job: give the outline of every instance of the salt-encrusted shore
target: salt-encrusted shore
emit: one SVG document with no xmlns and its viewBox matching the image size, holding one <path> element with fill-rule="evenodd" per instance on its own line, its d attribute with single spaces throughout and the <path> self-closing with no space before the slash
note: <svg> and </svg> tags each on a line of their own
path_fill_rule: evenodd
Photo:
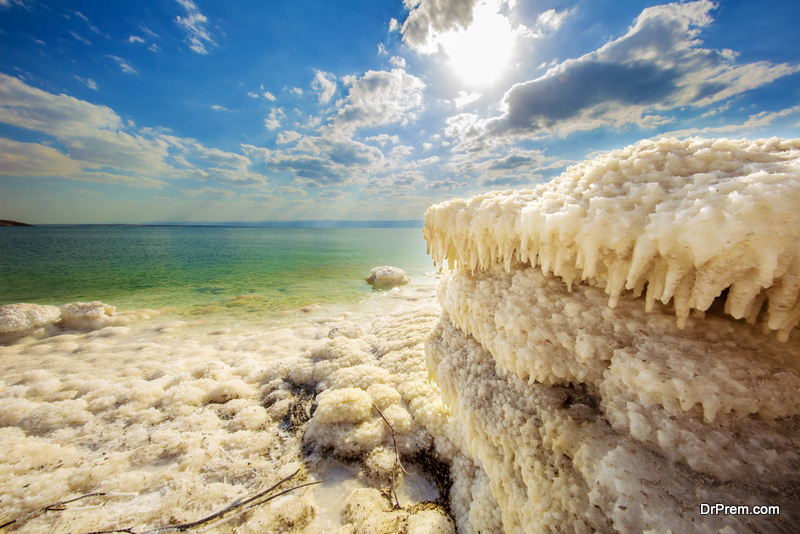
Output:
<svg viewBox="0 0 800 534">
<path fill-rule="evenodd" d="M 110 493 L 70 504 L 62 511 L 45 513 L 8 526 L 7 532 L 85 532 L 127 527 L 135 532 L 197 520 L 300 469 L 292 484 L 323 480 L 322 484 L 291 492 L 211 530 L 219 533 L 280 532 L 353 533 L 402 529 L 409 532 L 455 532 L 444 497 L 446 478 L 431 476 L 437 464 L 432 436 L 425 426 L 445 414 L 437 387 L 427 380 L 423 341 L 440 314 L 432 284 L 387 291 L 357 306 L 338 308 L 312 306 L 296 311 L 296 320 L 285 327 L 265 328 L 229 321 L 172 317 L 152 310 L 119 313 L 105 303 L 74 303 L 62 306 L 13 305 L 0 308 L 0 460 L 0 524 L 50 504 L 95 492 Z M 392 427 L 407 475 L 397 469 Z M 393 510 L 392 485 L 403 510 Z"/>
<path fill-rule="evenodd" d="M 448 438 L 457 446 L 452 462 L 474 464 L 474 473 L 461 480 L 454 469 L 454 486 L 477 486 L 479 496 L 455 512 L 460 532 L 720 532 L 798 532 L 800 526 L 800 336 L 794 328 L 800 318 L 800 140 L 669 140 L 642 143 L 569 168 L 562 176 L 533 190 L 493 193 L 433 206 L 426 215 L 425 235 L 434 259 L 453 268 L 439 286 L 443 314 L 427 345 L 429 363 L 455 420 Z M 758 515 L 702 514 L 702 504 L 780 506 L 780 514 Z"/>
</svg>

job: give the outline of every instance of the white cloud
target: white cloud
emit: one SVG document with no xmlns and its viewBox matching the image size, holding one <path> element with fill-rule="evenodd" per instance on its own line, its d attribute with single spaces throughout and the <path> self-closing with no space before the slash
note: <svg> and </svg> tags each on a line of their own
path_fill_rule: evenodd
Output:
<svg viewBox="0 0 800 534">
<path fill-rule="evenodd" d="M 422 105 L 425 85 L 420 79 L 400 69 L 394 69 L 390 72 L 382 71 L 369 71 L 360 78 L 353 80 L 348 94 L 333 122 L 335 128 L 350 129 L 382 125 L 398 122 L 404 125 L 417 119 L 414 110 Z"/>
<path fill-rule="evenodd" d="M 395 158 L 404 157 L 409 155 L 414 151 L 414 147 L 402 145 L 398 145 L 391 150 L 390 155 Z"/>
<path fill-rule="evenodd" d="M 318 93 L 318 99 L 320 104 L 324 104 L 330 101 L 336 90 L 336 78 L 333 74 L 317 70 L 315 72 L 315 77 L 311 85 L 313 90 Z"/>
<path fill-rule="evenodd" d="M 449 31 L 467 28 L 473 22 L 473 10 L 478 0 L 422 0 L 418 2 L 406 3 L 406 7 L 411 10 L 402 28 L 403 40 L 414 50 L 420 53 L 434 53 L 438 46 L 438 37 L 442 34 Z"/>
<path fill-rule="evenodd" d="M 112 55 L 107 55 L 107 57 L 116 61 L 120 68 L 123 73 L 133 74 L 137 74 L 136 69 L 130 65 L 127 61 L 120 57 Z"/>
<path fill-rule="evenodd" d="M 536 26 L 540 32 L 547 31 L 553 32 L 559 29 L 567 17 L 574 13 L 577 8 L 573 8 L 572 10 L 563 11 L 559 13 L 554 9 L 547 10 L 538 16 Z"/>
<path fill-rule="evenodd" d="M 428 142 L 423 142 L 423 151 L 425 151 L 429 150 L 433 148 L 433 144 Z"/>
<path fill-rule="evenodd" d="M 389 61 L 396 68 L 405 69 L 407 66 L 406 60 L 403 58 L 399 56 L 392 56 Z"/>
<path fill-rule="evenodd" d="M 302 96 L 303 94 L 303 92 L 301 88 L 295 87 L 293 87 L 289 89 L 290 92 L 297 96 Z"/>
<path fill-rule="evenodd" d="M 291 186 L 282 186 L 284 187 L 279 187 L 273 190 L 272 192 L 279 195 L 300 195 L 304 196 L 307 195 L 307 191 L 303 189 L 296 188 Z"/>
<path fill-rule="evenodd" d="M 378 46 L 378 55 L 388 55 L 388 53 L 383 43 L 379 43 Z"/>
<path fill-rule="evenodd" d="M 319 193 L 319 198 L 322 199 L 331 200 L 343 198 L 345 194 L 343 191 L 339 190 L 327 189 L 329 190 L 324 190 Z"/>
<path fill-rule="evenodd" d="M 459 91 L 459 94 L 454 100 L 457 108 L 462 108 L 468 104 L 477 101 L 483 94 L 475 92 L 469 93 L 465 91 Z"/>
<path fill-rule="evenodd" d="M 273 107 L 270 112 L 268 118 L 265 119 L 265 125 L 268 130 L 274 130 L 280 127 L 280 121 L 285 115 L 283 108 L 277 108 Z"/>
<path fill-rule="evenodd" d="M 400 31 L 401 27 L 401 26 L 395 18 L 391 18 L 390 20 L 389 31 L 391 32 Z"/>
<path fill-rule="evenodd" d="M 55 95 L 28 85 L 16 78 L 0 74 L 0 122 L 20 128 L 39 132 L 52 138 L 43 143 L 23 143 L 0 138 L 0 174 L 10 176 L 44 177 L 51 176 L 74 180 L 161 188 L 165 180 L 190 178 L 201 180 L 210 178 L 241 185 L 266 184 L 266 177 L 247 171 L 252 161 L 245 156 L 203 146 L 194 140 L 172 136 L 162 130 L 144 128 L 134 133 L 132 123 L 123 120 L 108 107 L 95 105 L 63 94 Z M 207 170 L 202 167 L 208 164 L 214 167 Z M 49 146 L 54 140 L 59 148 Z M 190 158 L 199 164 L 190 163 Z"/>
<path fill-rule="evenodd" d="M 385 134 L 380 134 L 376 136 L 367 137 L 364 141 L 373 141 L 378 142 L 382 147 L 388 142 L 395 144 L 399 143 L 399 137 L 396 135 L 389 136 L 391 135 Z"/>
<path fill-rule="evenodd" d="M 191 196 L 207 196 L 227 198 L 234 196 L 235 192 L 231 190 L 222 189 L 207 187 L 200 190 L 182 190 L 181 193 Z"/>
<path fill-rule="evenodd" d="M 93 43 L 87 39 L 83 37 L 79 34 L 73 30 L 69 30 L 69 32 L 74 38 L 82 43 L 87 45 L 91 45 Z"/>
<path fill-rule="evenodd" d="M 216 111 L 229 111 L 227 108 L 219 105 L 212 105 L 211 108 Z"/>
<path fill-rule="evenodd" d="M 133 43 L 144 43 L 147 41 L 141 37 L 133 35 L 129 35 L 128 42 Z"/>
<path fill-rule="evenodd" d="M 427 186 L 428 189 L 441 190 L 447 190 L 463 188 L 470 186 L 468 182 L 456 182 L 447 178 L 444 180 L 431 182 Z"/>
<path fill-rule="evenodd" d="M 155 44 L 151 44 L 148 48 L 148 50 L 158 53 L 160 52 L 160 48 Z"/>
<path fill-rule="evenodd" d="M 277 136 L 276 143 L 279 144 L 286 144 L 302 139 L 303 135 L 295 131 L 286 131 L 281 133 Z"/>
<path fill-rule="evenodd" d="M 93 90 L 97 90 L 98 89 L 98 85 L 97 84 L 94 80 L 90 79 L 84 79 L 76 75 L 75 78 L 79 81 L 84 84 L 89 88 Z"/>
<path fill-rule="evenodd" d="M 207 28 L 208 20 L 191 0 L 176 0 L 186 11 L 187 17 L 176 16 L 175 22 L 184 30 L 192 51 L 201 54 L 209 54 L 206 45 L 215 46 L 216 44 Z"/>
<path fill-rule="evenodd" d="M 263 97 L 269 100 L 274 102 L 276 99 L 276 98 L 273 94 L 268 91 L 266 91 L 263 93 Z"/>
<path fill-rule="evenodd" d="M 257 93 L 253 92 L 249 92 L 247 93 L 248 97 L 253 98 L 259 98 L 259 95 Z"/>
</svg>

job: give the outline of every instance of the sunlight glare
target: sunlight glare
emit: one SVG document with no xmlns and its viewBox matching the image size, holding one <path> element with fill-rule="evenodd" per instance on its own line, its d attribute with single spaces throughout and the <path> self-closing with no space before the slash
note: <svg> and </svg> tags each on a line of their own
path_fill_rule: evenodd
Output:
<svg viewBox="0 0 800 534">
<path fill-rule="evenodd" d="M 475 7 L 473 23 L 465 30 L 447 32 L 439 37 L 439 41 L 449 58 L 456 75 L 469 85 L 478 86 L 488 85 L 497 80 L 511 62 L 514 46 L 514 32 L 508 19 L 497 11 L 496 6 L 484 2 Z"/>
</svg>

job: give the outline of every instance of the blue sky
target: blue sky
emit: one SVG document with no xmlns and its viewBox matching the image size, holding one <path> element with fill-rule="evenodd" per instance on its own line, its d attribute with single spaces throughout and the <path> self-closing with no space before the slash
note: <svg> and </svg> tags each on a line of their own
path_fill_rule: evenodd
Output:
<svg viewBox="0 0 800 534">
<path fill-rule="evenodd" d="M 701 136 L 739 138 L 796 137 L 800 128 L 800 2 L 702 1 L 667 4 L 643 1 L 597 0 L 567 1 L 481 0 L 228 1 L 194 0 L 104 1 L 0 0 L 0 218 L 36 223 L 178 222 L 325 219 L 420 219 L 430 204 L 493 189 L 524 188 L 552 179 L 574 163 L 645 138 Z"/>
</svg>

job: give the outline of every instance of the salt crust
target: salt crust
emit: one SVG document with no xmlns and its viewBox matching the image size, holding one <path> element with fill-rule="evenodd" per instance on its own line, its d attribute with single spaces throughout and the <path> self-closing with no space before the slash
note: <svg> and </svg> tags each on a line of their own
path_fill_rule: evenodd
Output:
<svg viewBox="0 0 800 534">
<path fill-rule="evenodd" d="M 555 273 L 570 286 L 579 282 L 603 288 L 613 308 L 626 289 L 638 295 L 647 285 L 647 310 L 652 309 L 656 301 L 674 304 L 679 327 L 685 324 L 692 309 L 705 311 L 727 287 L 726 313 L 753 323 L 760 320 L 765 329 L 776 331 L 783 342 L 800 319 L 800 178 L 800 140 L 766 139 L 756 141 L 694 138 L 644 141 L 568 168 L 561 176 L 532 190 L 494 192 L 435 205 L 426 212 L 424 231 L 432 257 L 441 265 L 446 259 L 451 268 L 460 265 L 472 271 L 500 263 L 508 269 L 513 261 L 538 265 L 544 273 Z M 760 313 L 764 299 L 769 299 L 762 319 Z"/>
<path fill-rule="evenodd" d="M 662 456 L 644 448 L 631 436 L 615 432 L 606 422 L 602 412 L 582 387 L 557 387 L 529 383 L 500 370 L 493 357 L 478 342 L 455 325 L 444 313 L 428 343 L 427 350 L 430 366 L 436 370 L 443 397 L 457 418 L 465 422 L 462 428 L 471 455 L 481 461 L 502 514 L 502 532 L 622 532 L 626 533 L 657 532 L 720 532 L 781 531 L 781 518 L 752 516 L 710 515 L 701 516 L 698 512 L 700 503 L 733 503 L 750 505 L 779 504 L 783 513 L 798 513 L 791 481 L 780 484 L 743 484 L 739 482 L 722 482 L 698 474 L 665 460 Z M 784 522 L 783 527 L 787 532 L 793 528 Z"/>
<path fill-rule="evenodd" d="M 27 337 L 0 349 L 0 507 L 3 521 L 53 502 L 96 490 L 130 495 L 38 517 L 21 525 L 18 532 L 70 531 L 83 532 L 119 527 L 143 528 L 196 519 L 287 474 L 281 466 L 305 464 L 298 481 L 313 479 L 315 466 L 326 466 L 332 457 L 349 458 L 359 486 L 386 489 L 396 468 L 391 432 L 372 405 L 377 405 L 394 427 L 400 452 L 407 457 L 433 446 L 435 432 L 449 418 L 436 386 L 427 379 L 423 342 L 440 312 L 432 289 L 410 288 L 407 293 L 385 294 L 394 312 L 321 326 L 304 321 L 291 327 L 265 331 L 236 327 L 224 332 L 214 323 L 146 319 L 147 313 L 122 315 L 100 302 L 61 307 L 71 322 L 47 334 Z M 332 491 L 323 484 L 292 494 L 291 499 L 256 509 L 246 523 L 233 521 L 218 532 L 329 532 L 339 530 L 339 514 L 325 511 L 338 502 L 320 501 L 314 495 Z M 452 522 L 437 506 L 414 508 L 413 502 L 435 498 L 435 490 L 412 464 L 410 477 L 398 476 L 398 491 L 404 504 L 403 521 L 411 532 L 455 532 Z M 115 320 L 127 316 L 124 327 Z"/>
</svg>

